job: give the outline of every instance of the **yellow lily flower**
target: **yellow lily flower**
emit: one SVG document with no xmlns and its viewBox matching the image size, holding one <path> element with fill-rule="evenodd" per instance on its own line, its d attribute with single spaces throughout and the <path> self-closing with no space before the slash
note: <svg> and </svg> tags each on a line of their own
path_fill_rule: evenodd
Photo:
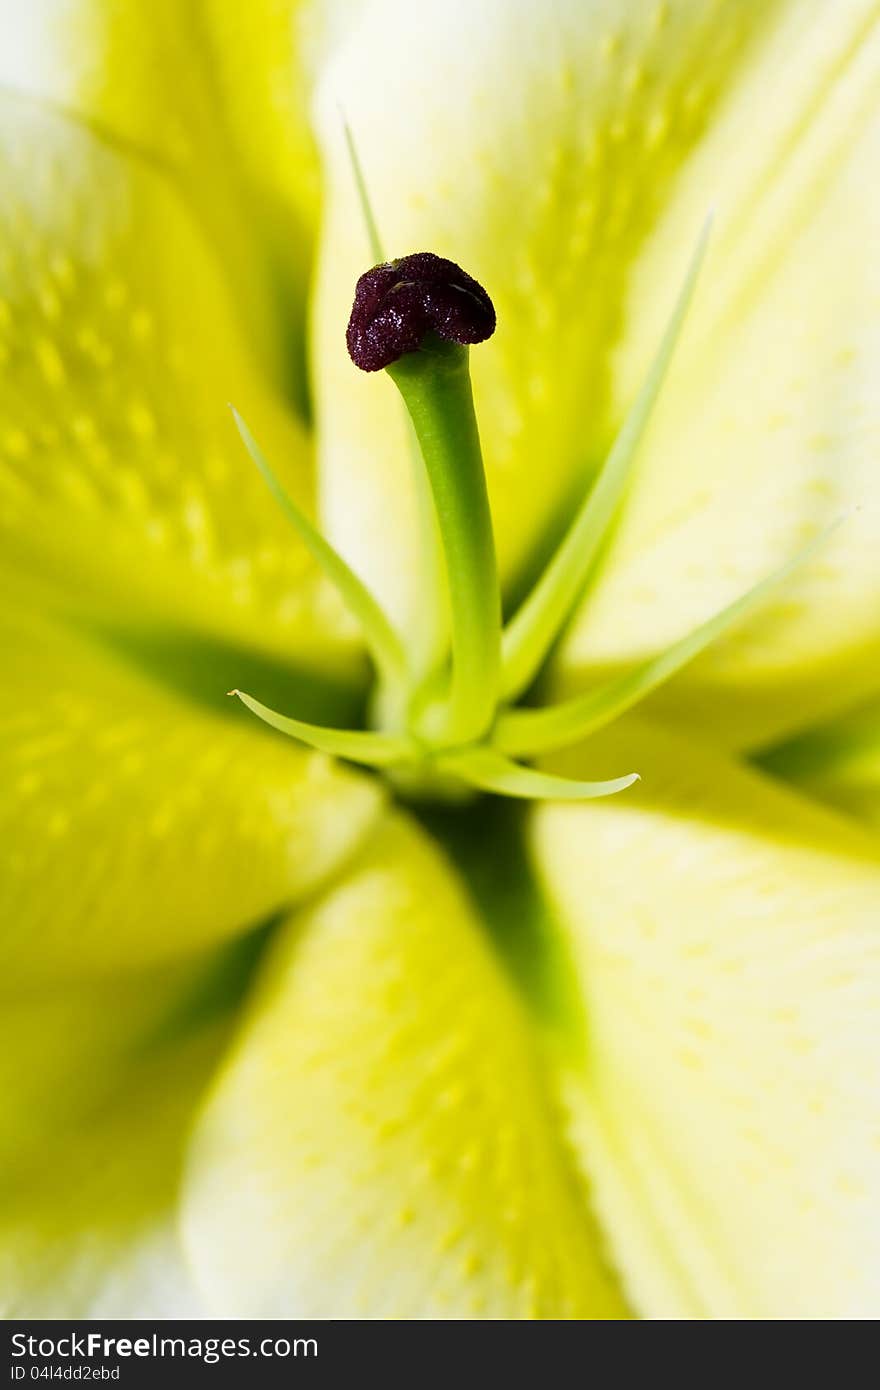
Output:
<svg viewBox="0 0 880 1390">
<path fill-rule="evenodd" d="M 871 1318 L 880 1313 L 880 660 L 880 505 L 876 365 L 880 4 L 722 0 L 421 0 L 159 0 L 149 6 L 41 0 L 0 6 L 0 748 L 2 1032 L 0 1307 L 8 1317 Z M 425 250 L 464 266 L 495 302 L 497 333 L 470 352 L 489 507 L 468 402 L 467 349 L 431 342 L 380 371 L 356 371 L 345 345 L 355 283 L 374 261 L 369 234 L 421 276 Z"/>
</svg>

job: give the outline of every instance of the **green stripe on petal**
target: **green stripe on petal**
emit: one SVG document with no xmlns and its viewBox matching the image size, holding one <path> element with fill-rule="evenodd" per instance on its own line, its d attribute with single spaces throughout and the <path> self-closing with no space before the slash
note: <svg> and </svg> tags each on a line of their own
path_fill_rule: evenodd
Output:
<svg viewBox="0 0 880 1390">
<path fill-rule="evenodd" d="M 684 737 L 618 725 L 581 750 L 552 760 L 552 770 L 572 777 L 634 761 L 644 778 L 628 795 L 582 808 L 555 806 L 533 812 L 532 842 L 538 869 L 579 981 L 588 1033 L 587 1055 L 559 1072 L 560 1094 L 569 1116 L 568 1132 L 595 1187 L 596 1204 L 634 1304 L 645 1317 L 687 1319 L 855 1319 L 876 1317 L 880 1287 L 876 1218 L 880 1189 L 880 1046 L 876 1025 L 880 1004 L 880 852 L 875 839 L 769 780 Z"/>
<path fill-rule="evenodd" d="M 873 701 L 849 715 L 770 750 L 761 756 L 762 765 L 775 775 L 796 784 L 811 795 L 829 803 L 880 830 L 880 701 Z"/>
<path fill-rule="evenodd" d="M 581 1191 L 568 1168 L 523 1008 L 487 949 L 478 920 L 445 862 L 415 828 L 390 821 L 346 880 L 289 926 L 273 951 L 251 1013 L 202 1117 L 191 1150 L 183 1227 L 197 1285 L 211 1312 L 223 1316 L 396 1318 L 618 1318 L 626 1314 L 598 1252 Z"/>
<path fill-rule="evenodd" d="M 311 890 L 338 867 L 369 829 L 382 798 L 378 786 L 266 732 L 243 711 L 239 719 L 210 714 L 147 679 L 108 650 L 25 613 L 0 617 L 3 678 L 0 684 L 0 831 L 5 865 L 0 884 L 0 981 L 7 992 L 41 981 L 101 975 L 189 954 L 203 946 L 233 936 Z"/>
</svg>

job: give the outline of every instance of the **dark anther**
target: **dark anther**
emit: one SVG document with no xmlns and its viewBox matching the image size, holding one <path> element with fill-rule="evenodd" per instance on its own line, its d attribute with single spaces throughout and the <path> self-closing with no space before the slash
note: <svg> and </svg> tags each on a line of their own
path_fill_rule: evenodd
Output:
<svg viewBox="0 0 880 1390">
<path fill-rule="evenodd" d="M 461 345 L 480 343 L 493 334 L 497 320 L 491 300 L 482 286 L 452 261 L 422 251 L 372 268 L 359 278 L 346 335 L 348 350 L 355 365 L 369 373 L 386 367 L 405 354 L 416 350 L 429 332 Z"/>
</svg>

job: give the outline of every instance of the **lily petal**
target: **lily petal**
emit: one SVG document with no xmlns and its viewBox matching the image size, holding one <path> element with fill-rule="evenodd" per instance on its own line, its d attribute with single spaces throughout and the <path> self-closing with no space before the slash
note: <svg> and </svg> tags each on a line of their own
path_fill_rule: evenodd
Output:
<svg viewBox="0 0 880 1390">
<path fill-rule="evenodd" d="M 24 983 L 100 975 L 190 954 L 202 946 L 230 937 L 310 891 L 351 853 L 371 825 L 382 799 L 377 785 L 265 731 L 242 710 L 237 718 L 214 715 L 165 689 L 105 647 L 22 612 L 15 618 L 0 612 L 3 669 L 0 684 L 0 828 L 5 866 L 0 882 L 0 982 L 13 997 Z"/>
<path fill-rule="evenodd" d="M 226 1040 L 236 975 L 243 969 L 239 947 L 191 964 L 98 984 L 72 993 L 36 995 L 5 1005 L 0 1023 L 0 1066 L 4 1103 L 0 1128 L 0 1308 L 6 1318 L 197 1317 L 205 1313 L 188 1273 L 175 1226 L 177 1193 L 188 1125 Z"/>
<path fill-rule="evenodd" d="M 242 449 L 225 402 L 234 397 L 286 472 L 285 483 L 301 505 L 308 505 L 309 457 L 305 435 L 265 386 L 239 329 L 218 265 L 165 178 L 141 161 L 121 155 L 76 123 L 0 94 L 0 542 L 3 572 L 33 586 L 59 610 L 89 614 L 126 629 L 169 628 L 201 632 L 355 678 L 353 636 L 337 599 L 296 540 Z"/>
<path fill-rule="evenodd" d="M 632 396 L 647 361 L 670 275 L 677 274 L 681 243 L 710 202 L 716 206 L 715 234 L 679 355 L 645 441 L 640 475 L 596 593 L 589 598 L 558 663 L 558 685 L 572 691 L 588 688 L 598 676 L 655 653 L 755 582 L 838 516 L 845 520 L 825 547 L 752 622 L 704 656 L 655 699 L 657 709 L 734 746 L 758 746 L 837 715 L 880 689 L 880 535 L 878 337 L 880 202 L 876 172 L 880 151 L 880 9 L 875 0 L 852 0 L 835 6 L 786 5 L 685 167 L 632 279 L 616 381 L 620 401 Z"/>
<path fill-rule="evenodd" d="M 290 343 L 301 342 L 307 276 L 318 206 L 318 163 L 308 119 L 310 72 L 357 1 L 255 0 L 243 6 L 232 0 L 152 0 L 149 6 L 120 6 L 112 0 L 34 0 L 24 9 L 13 0 L 2 0 L 0 7 L 0 82 L 74 113 L 115 141 L 144 151 L 169 170 L 243 294 L 243 314 L 273 357 L 278 378 L 290 370 Z"/>
<path fill-rule="evenodd" d="M 340 108 L 352 129 L 384 246 L 390 256 L 428 249 L 453 258 L 485 285 L 499 311 L 496 337 L 472 354 L 474 386 L 502 572 L 509 593 L 520 593 L 550 541 L 561 533 L 632 400 L 613 399 L 612 349 L 620 333 L 629 271 L 674 184 L 756 42 L 785 4 L 631 4 L 624 0 L 562 0 L 551 5 L 519 0 L 373 0 L 328 64 L 319 91 L 319 119 L 326 170 L 327 206 L 318 285 L 314 358 L 322 440 L 322 503 L 336 543 L 400 619 L 418 628 L 418 515 L 404 428 L 392 385 L 367 379 L 350 366 L 340 328 L 347 320 L 354 284 L 371 257 L 348 154 Z M 708 206 L 704 205 L 678 246 L 680 260 L 665 282 L 660 322 L 668 316 Z M 652 321 L 652 349 L 662 335 Z"/>
<path fill-rule="evenodd" d="M 206 1108 L 193 1143 L 183 1226 L 199 1289 L 211 1310 L 219 1315 L 464 1318 L 617 1318 L 626 1315 L 611 1277 L 605 1272 L 583 1201 L 558 1140 L 523 1007 L 486 946 L 478 920 L 445 861 L 414 827 L 401 820 L 388 822 L 345 882 L 290 924 L 272 954 L 250 1018 Z"/>
<path fill-rule="evenodd" d="M 562 1069 L 560 1082 L 573 1141 L 595 1186 L 596 1203 L 635 1307 L 651 1318 L 817 1319 L 875 1317 L 880 1306 L 880 1117 L 878 1015 L 880 1008 L 880 851 L 875 838 L 766 778 L 688 740 L 664 733 L 621 727 L 552 766 L 571 775 L 625 758 L 638 762 L 645 780 L 625 797 L 580 807 L 549 806 L 534 813 L 533 844 L 537 865 L 565 938 L 582 995 L 587 1037 L 585 1053 Z"/>
</svg>

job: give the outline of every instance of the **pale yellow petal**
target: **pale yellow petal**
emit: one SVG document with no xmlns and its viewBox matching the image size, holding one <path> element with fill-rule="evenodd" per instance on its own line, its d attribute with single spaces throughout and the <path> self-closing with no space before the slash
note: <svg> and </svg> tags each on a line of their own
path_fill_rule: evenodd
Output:
<svg viewBox="0 0 880 1390">
<path fill-rule="evenodd" d="M 771 781 L 685 739 L 643 730 L 621 730 L 556 763 L 568 775 L 602 775 L 623 757 L 643 773 L 643 782 L 624 796 L 582 807 L 551 806 L 536 811 L 532 835 L 536 861 L 569 950 L 583 1002 L 585 1051 L 571 1055 L 560 1076 L 570 1135 L 595 1186 L 596 1205 L 636 1308 L 651 1318 L 790 1319 L 875 1318 L 880 1310 L 880 1041 L 880 852 L 875 839 Z"/>
<path fill-rule="evenodd" d="M 191 1152 L 184 1227 L 198 1286 L 212 1311 L 224 1316 L 371 1318 L 617 1318 L 625 1315 L 588 1218 L 584 1189 L 573 1177 L 545 1089 L 525 1010 L 487 948 L 479 921 L 440 854 L 411 825 L 390 822 L 344 882 L 288 926 L 270 958 L 250 1017 L 204 1113 Z"/>
<path fill-rule="evenodd" d="M 621 407 L 637 388 L 661 327 L 669 288 L 679 277 L 683 253 L 710 206 L 716 210 L 713 238 L 689 322 L 645 445 L 636 482 L 594 599 L 589 599 L 559 662 L 560 686 L 580 689 L 598 676 L 656 651 L 744 592 L 839 517 L 842 524 L 754 618 L 698 661 L 656 698 L 663 716 L 701 726 L 729 744 L 760 745 L 848 708 L 880 688 L 880 469 L 880 397 L 876 387 L 880 349 L 880 195 L 880 9 L 874 0 L 848 0 L 831 6 L 788 4 L 718 111 L 673 189 L 631 280 L 615 392 Z"/>
</svg>

